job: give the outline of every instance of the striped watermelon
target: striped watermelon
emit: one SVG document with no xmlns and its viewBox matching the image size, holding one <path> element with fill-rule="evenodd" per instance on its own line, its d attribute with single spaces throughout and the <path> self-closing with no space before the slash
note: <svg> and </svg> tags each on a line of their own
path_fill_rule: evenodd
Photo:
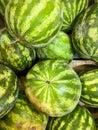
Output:
<svg viewBox="0 0 98 130">
<path fill-rule="evenodd" d="M 9 0 L 0 0 L 0 12 L 2 15 L 3 16 L 4 16 L 6 5 L 8 4 Z"/>
<path fill-rule="evenodd" d="M 19 90 L 17 77 L 16 75 L 11 69 L 4 65 L 0 64 L 0 118 L 4 117 L 13 107 L 15 104 L 16 100 L 18 96 L 18 90 Z"/>
<path fill-rule="evenodd" d="M 35 54 L 35 50 L 33 48 L 29 48 L 25 47 L 18 42 L 15 42 L 12 37 L 8 34 L 7 30 L 3 30 L 2 28 L 3 31 L 1 32 L 0 39 L 0 63 L 4 64 L 11 68 L 12 69 L 16 72 L 19 73 L 31 67 L 31 66 L 35 60 L 36 56 Z"/>
<path fill-rule="evenodd" d="M 38 58 L 42 60 L 47 59 L 64 59 L 65 61 L 65 62 L 69 63 L 73 58 L 73 54 L 71 46 L 70 40 L 68 35 L 62 31 L 60 31 L 57 36 L 50 44 L 45 47 L 36 49 L 38 57 Z"/>
<path fill-rule="evenodd" d="M 0 120 L 0 130 L 45 130 L 47 124 L 48 118 L 46 115 L 36 110 L 27 99 L 24 93 L 20 92 L 18 98 L 18 99 L 15 105 L 11 111 L 5 116 L 1 119 Z"/>
<path fill-rule="evenodd" d="M 63 23 L 62 30 L 69 31 L 73 28 L 74 22 L 75 22 L 77 17 L 84 9 L 88 7 L 89 1 L 90 0 L 62 0 L 63 2 Z"/>
<path fill-rule="evenodd" d="M 51 42 L 56 35 L 59 30 L 60 30 L 62 23 L 62 7 L 61 0 L 28 0 L 22 1 L 24 0 L 11 0 L 8 4 L 6 9 L 5 12 L 5 19 L 7 27 L 9 32 L 15 40 L 18 40 L 22 42 L 25 46 L 34 47 L 40 47 L 45 45 Z"/>
<path fill-rule="evenodd" d="M 66 64 L 65 61 L 61 60 L 44 60 L 46 61 L 41 61 L 36 63 L 27 74 L 26 77 L 25 83 L 24 84 L 25 88 L 25 92 L 28 98 L 33 105 L 39 110 L 45 113 L 50 116 L 55 117 L 55 116 L 58 117 L 62 116 L 72 111 L 76 106 L 79 100 L 81 93 L 81 83 L 78 76 L 75 71 Z"/>
<path fill-rule="evenodd" d="M 80 78 L 82 85 L 82 91 L 80 100 L 91 107 L 98 107 L 98 69 L 97 68 L 93 69 L 95 68 L 89 70 L 85 70 L 81 73 L 80 74 Z"/>
<path fill-rule="evenodd" d="M 97 14 L 98 10 L 98 5 L 97 3 L 92 5 L 88 8 L 79 16 L 77 21 L 74 27 L 72 34 L 72 43 L 75 50 L 81 58 L 93 60 L 97 62 L 98 62 L 98 12 Z"/>
<path fill-rule="evenodd" d="M 47 126 L 47 130 L 96 130 L 95 123 L 94 119 L 91 113 L 85 108 L 79 105 L 78 105 L 72 112 L 66 115 L 61 117 L 53 118 L 54 117 L 50 118 L 50 119 Z"/>
</svg>

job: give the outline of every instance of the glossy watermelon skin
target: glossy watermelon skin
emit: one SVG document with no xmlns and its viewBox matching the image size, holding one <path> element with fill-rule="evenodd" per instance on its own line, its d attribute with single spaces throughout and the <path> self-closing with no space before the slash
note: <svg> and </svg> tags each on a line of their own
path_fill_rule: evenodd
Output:
<svg viewBox="0 0 98 130">
<path fill-rule="evenodd" d="M 15 105 L 18 95 L 19 92 L 18 81 L 16 74 L 11 69 L 4 65 L 0 64 L 0 118 L 4 117 L 13 107 Z"/>
<path fill-rule="evenodd" d="M 50 44 L 45 47 L 40 48 L 36 49 L 37 55 L 40 60 L 53 59 L 61 59 L 65 60 L 66 63 L 69 63 L 73 58 L 73 51 L 72 51 L 70 39 L 68 35 L 62 31 L 60 31 L 57 36 Z"/>
<path fill-rule="evenodd" d="M 98 107 L 98 77 L 97 79 L 98 75 L 98 69 L 96 68 L 94 69 L 86 70 L 81 73 L 80 74 L 80 78 L 82 85 L 82 89 L 81 96 L 80 100 L 86 104 L 87 105 L 91 107 Z"/>
<path fill-rule="evenodd" d="M 94 60 L 94 61 L 98 62 L 98 32 L 97 34 L 98 30 L 98 13 L 97 15 L 98 9 L 98 5 L 97 3 L 92 5 L 88 8 L 82 13 L 81 14 L 78 18 L 78 19 L 74 27 L 72 34 L 72 42 L 74 50 L 78 53 L 79 57 L 86 59 Z"/>
<path fill-rule="evenodd" d="M 9 67 L 15 71 L 17 73 L 19 73 L 25 70 L 30 68 L 34 63 L 36 58 L 36 54 L 34 49 L 32 48 L 28 48 L 20 44 L 20 42 L 14 41 L 12 37 L 9 34 L 5 28 L 5 30 L 1 29 L 2 30 L 4 31 L 1 31 L 0 40 L 0 63 L 1 63 Z"/>
<path fill-rule="evenodd" d="M 50 118 L 50 119 L 47 126 L 47 130 L 96 130 L 95 123 L 94 119 L 91 113 L 85 108 L 79 105 L 78 105 L 72 112 L 64 116 L 56 118 Z"/>
<path fill-rule="evenodd" d="M 23 1 L 17 0 L 13 0 L 15 1 L 10 1 L 5 11 L 5 18 L 6 24 L 10 34 L 14 37 L 15 40 L 18 40 L 22 42 L 25 46 L 34 47 L 40 47 L 45 45 L 51 42 L 54 38 L 57 33 L 60 29 L 62 24 L 62 5 L 60 0 L 53 0 L 55 1 L 47 0 L 27 0 Z"/>
<path fill-rule="evenodd" d="M 41 61 L 36 63 L 27 74 L 26 77 L 25 83 L 24 84 L 25 88 L 25 92 L 28 98 L 32 104 L 34 104 L 37 109 L 45 113 L 50 116 L 55 117 L 59 117 L 64 115 L 72 111 L 76 106 L 79 100 L 81 93 L 81 83 L 78 76 L 74 70 L 70 67 L 68 65 L 65 61 L 61 60 L 44 60 L 46 61 Z"/>
<path fill-rule="evenodd" d="M 24 93 L 25 92 L 19 91 L 19 95 L 16 103 L 12 110 L 4 117 L 0 120 L 0 129 L 3 130 L 3 129 L 6 130 L 32 130 L 30 129 L 34 130 L 32 129 L 37 130 L 45 130 L 48 120 L 48 116 L 47 116 L 44 114 L 36 110 L 33 105 L 29 102 Z"/>
<path fill-rule="evenodd" d="M 63 4 L 63 23 L 62 30 L 65 30 L 66 32 L 71 31 L 74 25 L 75 21 L 77 21 L 77 18 L 80 13 L 87 8 L 89 4 L 89 0 L 62 0 Z"/>
</svg>

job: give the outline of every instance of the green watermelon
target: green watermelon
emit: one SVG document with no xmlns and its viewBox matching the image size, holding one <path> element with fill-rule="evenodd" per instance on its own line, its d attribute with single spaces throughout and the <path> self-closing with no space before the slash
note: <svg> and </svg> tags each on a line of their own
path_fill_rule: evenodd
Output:
<svg viewBox="0 0 98 130">
<path fill-rule="evenodd" d="M 45 130 L 48 120 L 48 116 L 47 116 L 44 114 L 36 110 L 32 104 L 28 101 L 24 93 L 23 92 L 19 92 L 19 95 L 16 103 L 12 110 L 5 116 L 1 119 L 0 120 L 0 130 Z"/>
<path fill-rule="evenodd" d="M 95 123 L 94 119 L 91 113 L 85 108 L 79 105 L 72 111 L 72 112 L 64 116 L 60 117 L 52 117 L 50 118 L 47 126 L 47 130 L 96 130 Z"/>
<path fill-rule="evenodd" d="M 68 35 L 62 31 L 60 31 L 57 36 L 50 44 L 45 47 L 40 48 L 36 49 L 38 57 L 40 60 L 53 59 L 64 59 L 65 61 L 65 62 L 69 63 L 73 58 L 73 54 L 71 46 L 70 39 Z"/>
<path fill-rule="evenodd" d="M 98 62 L 98 12 L 97 14 L 98 10 L 98 5 L 97 3 L 92 5 L 88 8 L 82 13 L 81 14 L 78 18 L 78 19 L 75 25 L 72 33 L 72 38 L 71 36 L 73 47 L 74 49 L 79 56 L 80 57 L 86 59 L 94 60 L 94 61 Z"/>
<path fill-rule="evenodd" d="M 27 74 L 26 77 L 26 79 L 24 83 L 25 88 L 25 92 L 27 96 L 30 101 L 36 108 L 37 109 L 45 113 L 50 116 L 55 117 L 59 117 L 64 115 L 72 111 L 76 106 L 79 100 L 81 93 L 81 83 L 79 78 L 75 71 L 63 60 L 47 60 L 43 61 L 40 61 L 35 64 Z"/>
<path fill-rule="evenodd" d="M 45 45 L 49 43 L 53 40 L 57 33 L 60 29 L 62 25 L 62 5 L 61 0 L 28 0 L 30 1 L 26 0 L 24 1 L 22 0 L 11 0 L 7 5 L 5 12 L 5 19 L 7 27 L 9 32 L 15 40 L 18 40 L 22 42 L 25 46 L 34 47 L 40 47 Z"/>
<path fill-rule="evenodd" d="M 9 0 L 0 0 L 0 12 L 2 15 L 3 16 L 4 16 L 6 5 L 8 4 Z"/>
<path fill-rule="evenodd" d="M 0 35 L 0 63 L 4 64 L 5 65 L 6 65 L 12 69 L 16 72 L 19 73 L 31 67 L 34 62 L 36 57 L 35 50 L 32 48 L 28 48 L 22 45 L 18 42 L 13 40 L 13 39 L 9 34 L 7 31 L 8 30 L 3 30 Z"/>
<path fill-rule="evenodd" d="M 71 31 L 74 25 L 74 23 L 76 20 L 76 19 L 80 13 L 88 7 L 89 1 L 90 0 L 62 0 L 63 4 L 63 23 L 62 30 L 69 31 Z"/>
<path fill-rule="evenodd" d="M 80 80 L 82 84 L 82 89 L 81 96 L 80 100 L 91 107 L 98 107 L 98 69 L 96 68 L 91 68 L 93 69 L 88 70 L 90 69 L 86 70 L 85 69 L 82 73 L 81 71 L 79 78 L 80 76 Z"/>
<path fill-rule="evenodd" d="M 16 74 L 11 69 L 4 65 L 0 64 L 0 118 L 4 117 L 8 112 L 12 109 L 16 102 L 16 100 L 18 96 L 19 89 L 18 84 L 18 80 Z"/>
</svg>

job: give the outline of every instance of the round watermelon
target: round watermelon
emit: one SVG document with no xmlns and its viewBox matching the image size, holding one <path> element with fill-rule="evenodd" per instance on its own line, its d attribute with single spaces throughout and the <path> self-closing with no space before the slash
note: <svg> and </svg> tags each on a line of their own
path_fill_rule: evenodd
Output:
<svg viewBox="0 0 98 130">
<path fill-rule="evenodd" d="M 0 130 L 45 130 L 48 120 L 48 116 L 47 116 L 44 114 L 36 110 L 32 104 L 28 101 L 24 93 L 23 92 L 19 92 L 19 95 L 16 103 L 12 110 L 5 116 L 1 119 L 0 120 Z"/>
<path fill-rule="evenodd" d="M 45 113 L 50 116 L 55 117 L 59 117 L 64 115 L 72 111 L 76 106 L 79 100 L 81 93 L 81 83 L 79 78 L 75 71 L 66 63 L 62 60 L 46 60 L 44 61 L 40 61 L 35 64 L 28 73 L 27 73 L 25 82 L 24 84 L 25 88 L 25 92 L 27 96 L 30 101 L 36 108 L 37 109 Z"/>
<path fill-rule="evenodd" d="M 11 69 L 4 65 L 0 64 L 0 118 L 4 117 L 10 110 L 11 112 L 11 110 L 15 104 L 18 96 L 19 89 L 18 84 L 18 80 L 16 74 Z"/>
<path fill-rule="evenodd" d="M 38 57 L 40 60 L 53 59 L 64 59 L 65 61 L 65 62 L 69 63 L 73 58 L 73 51 L 72 51 L 70 39 L 68 35 L 62 31 L 60 31 L 55 39 L 48 45 L 46 47 L 38 48 L 36 50 Z"/>
<path fill-rule="evenodd" d="M 15 40 L 18 40 L 22 42 L 25 46 L 34 47 L 40 47 L 45 45 L 49 43 L 53 40 L 57 33 L 60 29 L 62 25 L 62 5 L 61 0 L 28 0 L 22 1 L 24 0 L 15 0 L 13 1 L 11 0 L 7 5 L 5 12 L 5 19 L 7 27 L 9 32 Z"/>
<path fill-rule="evenodd" d="M 63 23 L 62 30 L 69 31 L 71 31 L 77 18 L 80 13 L 88 7 L 89 1 L 90 0 L 62 0 L 63 4 Z"/>
<path fill-rule="evenodd" d="M 5 65 L 6 65 L 12 69 L 17 73 L 19 73 L 25 70 L 30 68 L 34 62 L 36 57 L 36 54 L 34 49 L 32 48 L 28 48 L 20 44 L 20 42 L 18 42 L 14 41 L 12 37 L 9 34 L 6 29 L 0 32 L 1 33 L 0 38 L 0 63 L 4 64 Z"/>
<path fill-rule="evenodd" d="M 50 118 L 47 126 L 47 130 L 96 130 L 94 117 L 92 115 L 87 109 L 79 105 L 77 106 L 76 107 L 71 113 L 70 113 L 61 117 L 54 117 Z"/>
<path fill-rule="evenodd" d="M 91 68 L 93 69 L 83 70 L 85 71 L 81 72 L 79 78 L 80 76 L 80 80 L 82 84 L 82 89 L 81 96 L 80 100 L 85 103 L 85 104 L 90 106 L 91 107 L 98 107 L 98 77 L 97 79 L 98 75 L 98 69 L 96 68 Z"/>
<path fill-rule="evenodd" d="M 88 8 L 82 13 L 81 14 L 78 18 L 78 19 L 75 25 L 72 33 L 72 38 L 71 36 L 73 47 L 74 49 L 79 56 L 80 57 L 86 59 L 94 60 L 94 61 L 98 62 L 98 50 L 97 52 L 98 48 L 98 12 L 97 14 L 98 10 L 98 5 L 97 3 L 92 5 Z"/>
</svg>

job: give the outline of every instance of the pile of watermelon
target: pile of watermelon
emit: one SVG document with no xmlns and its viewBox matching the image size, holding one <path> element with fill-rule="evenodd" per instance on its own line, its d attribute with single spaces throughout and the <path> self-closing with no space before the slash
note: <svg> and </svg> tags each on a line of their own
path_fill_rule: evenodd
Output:
<svg viewBox="0 0 98 130">
<path fill-rule="evenodd" d="M 98 0 L 0 0 L 0 130 L 94 130 L 98 129 L 98 116 L 94 116 L 93 110 L 98 112 L 98 4 Z M 93 66 L 87 65 L 81 69 L 76 69 L 72 64 L 74 60 L 76 65 L 80 59 L 83 61 L 91 61 L 95 64 Z"/>
</svg>

